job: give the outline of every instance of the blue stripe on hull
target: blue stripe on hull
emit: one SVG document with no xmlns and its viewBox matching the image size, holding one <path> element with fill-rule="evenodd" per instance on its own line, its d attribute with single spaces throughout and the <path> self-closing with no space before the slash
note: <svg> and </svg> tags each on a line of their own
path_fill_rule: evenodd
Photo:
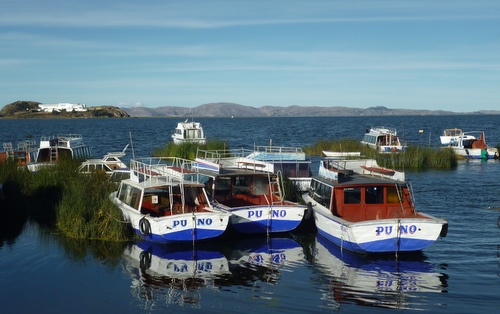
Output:
<svg viewBox="0 0 500 314">
<path fill-rule="evenodd" d="M 288 220 L 272 220 L 270 224 L 268 220 L 263 220 L 259 221 L 254 221 L 239 223 L 232 224 L 232 227 L 236 230 L 242 233 L 268 233 L 266 232 L 275 233 L 286 232 L 294 230 L 300 223 L 302 221 Z"/>
<path fill-rule="evenodd" d="M 376 253 L 397 252 L 395 251 L 404 252 L 410 252 L 419 251 L 425 248 L 435 242 L 430 240 L 415 239 L 401 238 L 398 244 L 395 238 L 384 240 L 375 241 L 367 242 L 360 244 L 355 243 L 346 241 L 318 229 L 318 231 L 321 235 L 342 248 L 348 250 L 360 253 Z"/>
<path fill-rule="evenodd" d="M 198 229 L 194 230 L 194 235 L 192 229 L 185 230 L 161 235 L 155 234 L 151 234 L 147 236 L 142 235 L 139 230 L 135 229 L 135 231 L 142 239 L 154 242 L 161 243 L 182 242 L 203 240 L 205 239 L 214 238 L 222 234 L 225 230 L 207 229 Z"/>
</svg>

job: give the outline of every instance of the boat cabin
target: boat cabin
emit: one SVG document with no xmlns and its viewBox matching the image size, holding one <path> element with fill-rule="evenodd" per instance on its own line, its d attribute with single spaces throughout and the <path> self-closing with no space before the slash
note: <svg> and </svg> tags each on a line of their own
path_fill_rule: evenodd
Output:
<svg viewBox="0 0 500 314">
<path fill-rule="evenodd" d="M 240 170 L 238 171 L 227 171 L 222 174 L 214 176 L 210 176 L 206 184 L 207 194 L 212 195 L 213 201 L 232 208 L 244 206 L 282 204 L 288 203 L 282 199 L 280 190 L 278 187 L 277 177 L 271 174 Z"/>
<path fill-rule="evenodd" d="M 344 183 L 335 183 L 330 180 L 319 178 L 314 178 L 311 183 L 311 187 L 309 194 L 313 199 L 330 210 L 333 215 L 351 222 L 356 222 L 370 220 L 411 217 L 416 218 L 418 214 L 415 209 L 409 189 L 406 183 L 402 182 L 390 182 L 387 180 L 365 176 L 358 176 L 355 175 L 346 177 Z"/>
<path fill-rule="evenodd" d="M 77 134 L 70 134 L 68 135 L 58 135 L 54 137 L 42 137 L 38 151 L 38 154 L 36 162 L 40 163 L 53 162 L 63 159 L 67 159 L 84 160 L 91 156 L 91 149 L 83 141 L 82 136 Z"/>
<path fill-rule="evenodd" d="M 178 185 L 165 185 L 153 186 L 149 188 L 143 189 L 130 183 L 130 180 L 123 181 L 118 191 L 117 198 L 134 209 L 138 210 L 142 214 L 154 217 L 161 217 L 179 214 L 208 211 L 204 208 L 209 206 L 208 199 L 204 191 L 204 186 L 200 184 Z"/>
</svg>

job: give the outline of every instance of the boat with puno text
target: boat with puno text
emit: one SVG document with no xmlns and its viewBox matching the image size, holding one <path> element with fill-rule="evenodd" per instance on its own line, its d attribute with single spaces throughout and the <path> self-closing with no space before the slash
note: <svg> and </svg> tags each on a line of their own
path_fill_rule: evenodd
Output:
<svg viewBox="0 0 500 314">
<path fill-rule="evenodd" d="M 412 187 L 409 181 L 406 182 L 404 173 L 391 169 L 380 167 L 374 159 L 331 159 L 325 158 L 320 161 L 318 176 L 313 177 L 309 192 L 303 195 L 303 199 L 313 211 L 315 223 L 319 233 L 332 242 L 344 249 L 360 253 L 372 253 L 420 251 L 433 243 L 441 236 L 447 236 L 448 222 L 444 219 L 431 216 L 417 211 L 415 207 Z"/>
<path fill-rule="evenodd" d="M 204 181 L 214 206 L 231 213 L 230 225 L 239 232 L 246 233 L 259 233 L 263 234 L 285 232 L 291 231 L 298 227 L 305 215 L 306 207 L 295 202 L 290 201 L 285 198 L 282 177 L 272 172 L 262 170 L 263 164 L 240 155 L 239 150 L 198 150 L 193 168 L 205 177 Z"/>
<path fill-rule="evenodd" d="M 210 203 L 203 184 L 199 183 L 196 173 L 190 170 L 192 161 L 174 157 L 165 157 L 163 158 L 156 158 L 132 159 L 130 163 L 130 178 L 122 180 L 117 191 L 111 194 L 110 198 L 120 209 L 125 220 L 129 222 L 133 229 L 142 239 L 161 243 L 184 242 L 190 242 L 214 238 L 222 234 L 228 226 L 230 213 L 213 207 Z"/>
</svg>

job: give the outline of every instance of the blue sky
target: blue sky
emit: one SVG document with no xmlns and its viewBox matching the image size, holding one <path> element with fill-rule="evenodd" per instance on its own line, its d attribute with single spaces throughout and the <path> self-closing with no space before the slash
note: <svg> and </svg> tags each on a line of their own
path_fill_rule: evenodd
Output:
<svg viewBox="0 0 500 314">
<path fill-rule="evenodd" d="M 466 0 L 441 1 L 437 0 L 325 1 L 272 1 L 202 1 L 58 0 L 0 0 L 0 107 L 18 100 L 31 100 L 46 103 L 68 102 L 125 107 L 142 106 L 146 107 L 175 106 L 192 107 L 212 102 L 231 102 L 256 107 L 267 106 L 343 106 L 365 108 L 384 105 L 389 108 L 434 109 L 467 112 L 479 110 L 500 110 L 500 1 Z"/>
</svg>

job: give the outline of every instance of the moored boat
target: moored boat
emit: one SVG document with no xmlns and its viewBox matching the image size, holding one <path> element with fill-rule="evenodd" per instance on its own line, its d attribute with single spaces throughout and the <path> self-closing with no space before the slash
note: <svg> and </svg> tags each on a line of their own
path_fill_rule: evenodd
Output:
<svg viewBox="0 0 500 314">
<path fill-rule="evenodd" d="M 196 174 L 190 170 L 192 162 L 173 157 L 171 158 L 149 158 L 138 160 L 131 159 L 130 178 L 121 181 L 118 190 L 110 195 L 111 200 L 119 207 L 126 221 L 130 222 L 131 226 L 140 237 L 146 240 L 163 243 L 204 240 L 216 237 L 222 234 L 227 228 L 230 214 L 220 209 L 214 208 L 210 203 L 203 185 L 199 183 Z"/>
<path fill-rule="evenodd" d="M 373 127 L 368 129 L 364 135 L 361 143 L 366 145 L 383 153 L 397 152 L 405 150 L 405 145 L 397 134 L 396 128 L 380 127 Z"/>
<path fill-rule="evenodd" d="M 456 155 L 468 159 L 499 159 L 499 153 L 497 148 L 491 147 L 488 146 L 485 139 L 485 133 L 482 131 L 470 131 L 468 132 L 463 132 L 456 137 L 452 137 L 447 147 L 451 147 L 454 151 Z"/>
<path fill-rule="evenodd" d="M 25 166 L 29 163 L 36 162 L 38 153 L 37 147 L 35 141 L 31 140 L 24 140 L 26 141 L 21 141 L 14 144 L 11 142 L 3 143 L 3 151 L 0 152 L 0 162 L 4 162 L 11 161 L 15 162 L 18 166 Z"/>
<path fill-rule="evenodd" d="M 280 173 L 287 177 L 294 185 L 298 191 L 304 191 L 308 189 L 312 177 L 311 160 L 300 147 L 289 147 L 268 145 L 270 146 L 254 146 L 254 150 L 245 156 L 249 159 L 262 162 L 262 166 L 259 166 L 261 171 L 269 171 L 279 175 Z"/>
<path fill-rule="evenodd" d="M 203 145 L 206 144 L 206 138 L 202 127 L 200 122 L 188 122 L 188 118 L 183 122 L 179 122 L 172 136 L 173 141 L 175 144 L 188 143 L 194 143 Z"/>
<path fill-rule="evenodd" d="M 258 170 L 266 166 L 265 164 L 256 160 L 240 156 L 238 152 L 229 150 L 220 151 L 216 150 L 198 150 L 197 157 L 193 166 L 199 173 L 205 176 L 207 190 L 211 196 L 211 201 L 216 208 L 220 208 L 231 213 L 230 223 L 233 228 L 242 233 L 270 233 L 287 232 L 295 229 L 304 218 L 306 207 L 297 203 L 286 200 L 281 177 L 269 171 Z"/>
<path fill-rule="evenodd" d="M 103 171 L 110 176 L 112 175 L 114 171 L 119 170 L 127 169 L 127 166 L 120 158 L 124 157 L 127 154 L 125 152 L 128 147 L 128 143 L 121 152 L 108 152 L 103 158 L 99 159 L 88 159 L 82 163 L 80 167 L 79 166 L 79 171 L 85 173 L 89 173 L 95 171 Z"/>
<path fill-rule="evenodd" d="M 36 171 L 42 167 L 52 165 L 63 159 L 84 160 L 92 155 L 90 147 L 84 143 L 82 135 L 78 134 L 69 134 L 65 135 L 60 135 L 44 137 L 41 138 L 35 161 L 27 164 L 27 168 L 31 171 Z"/>
<path fill-rule="evenodd" d="M 374 159 L 342 160 L 323 159 L 320 163 L 318 176 L 313 178 L 309 192 L 303 195 L 303 199 L 312 208 L 316 225 L 320 234 L 344 249 L 360 253 L 410 252 L 419 251 L 434 243 L 439 236 L 446 236 L 448 223 L 445 219 L 437 218 L 416 211 L 413 199 L 412 187 L 405 179 L 405 173 L 378 166 Z"/>
<path fill-rule="evenodd" d="M 460 137 L 464 139 L 472 139 L 476 138 L 474 136 L 469 134 L 465 135 L 462 129 L 456 128 L 452 128 L 450 129 L 446 129 L 443 131 L 443 135 L 440 136 L 440 141 L 442 145 L 451 145 L 451 143 L 457 142 Z"/>
</svg>

